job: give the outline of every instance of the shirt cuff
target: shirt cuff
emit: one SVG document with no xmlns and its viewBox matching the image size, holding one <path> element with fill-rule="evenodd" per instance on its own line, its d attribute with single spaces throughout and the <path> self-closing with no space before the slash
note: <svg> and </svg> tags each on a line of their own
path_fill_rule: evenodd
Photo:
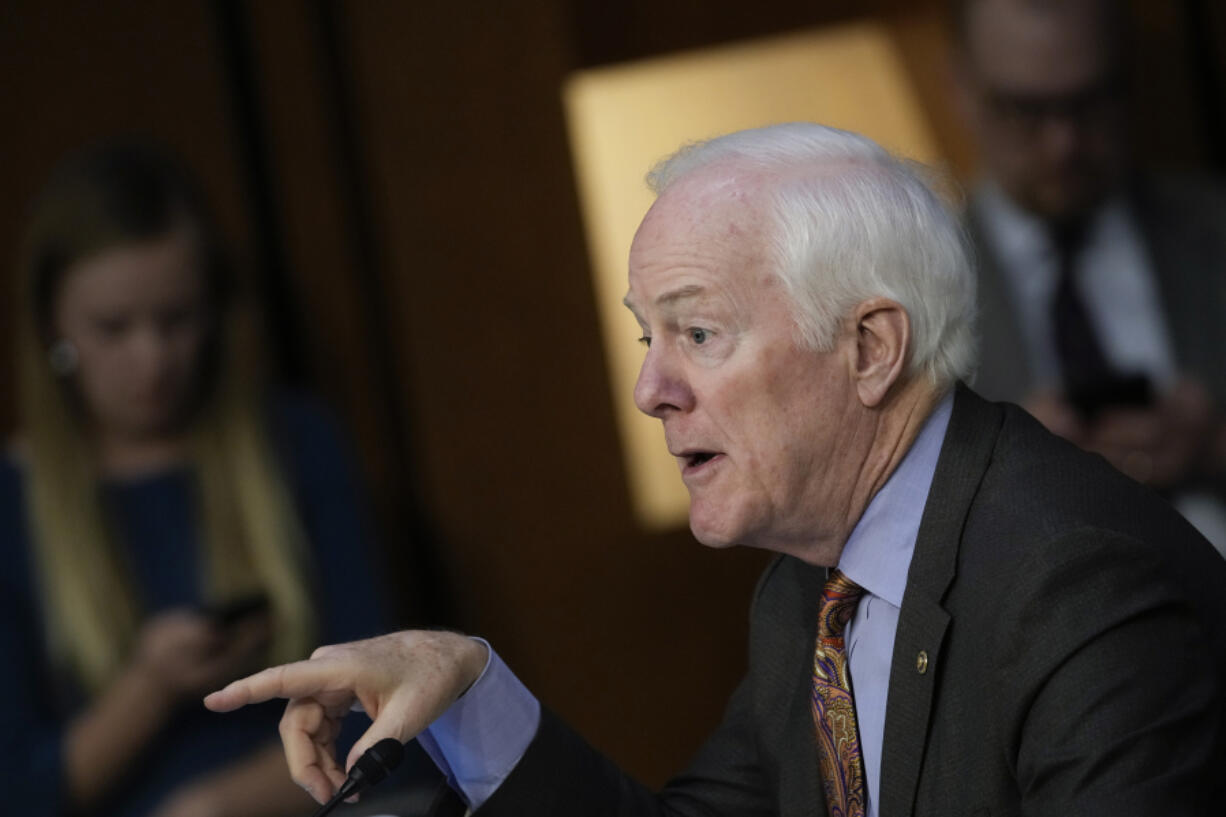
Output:
<svg viewBox="0 0 1226 817">
<path fill-rule="evenodd" d="M 471 810 L 477 810 L 510 774 L 535 736 L 540 719 L 540 706 L 538 701 L 509 669 L 485 640 L 477 638 L 489 649 L 487 663 L 481 675 L 472 686 L 418 737 L 419 743 L 445 775 L 449 784 L 465 801 Z"/>
</svg>

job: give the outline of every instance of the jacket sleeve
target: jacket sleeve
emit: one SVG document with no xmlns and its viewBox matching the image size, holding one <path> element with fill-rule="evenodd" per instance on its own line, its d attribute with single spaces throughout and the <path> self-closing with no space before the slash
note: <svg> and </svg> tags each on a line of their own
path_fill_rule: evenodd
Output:
<svg viewBox="0 0 1226 817">
<path fill-rule="evenodd" d="M 1043 548 L 1031 565 L 1025 591 L 1009 600 L 1019 638 L 1003 640 L 998 656 L 1000 675 L 1010 694 L 1016 775 L 1025 814 L 1146 815 L 1206 815 L 1221 795 L 1213 790 L 1222 774 L 1222 686 L 1208 632 L 1184 581 L 1172 577 L 1160 554 L 1121 537 L 1087 529 L 1068 536 L 1067 547 Z M 1027 631 L 1043 637 L 1020 637 Z"/>
<path fill-rule="evenodd" d="M 661 792 L 653 792 L 630 777 L 567 726 L 557 715 L 542 707 L 539 729 L 519 765 L 476 813 L 480 817 L 497 817 L 526 814 L 584 817 L 772 817 L 778 813 L 777 796 L 764 769 L 755 720 L 752 672 L 742 681 L 728 702 L 722 721 L 695 756 L 687 769 L 669 782 Z M 755 594 L 755 611 L 760 610 L 763 591 L 777 561 L 764 574 Z"/>
<path fill-rule="evenodd" d="M 544 708 L 536 736 L 514 771 L 476 814 L 480 817 L 527 814 L 587 817 L 768 817 L 777 813 L 772 799 L 763 782 L 752 735 L 747 683 L 743 682 L 731 699 L 723 722 L 700 750 L 687 770 L 673 779 L 657 794 L 635 781 L 568 727 L 559 717 Z"/>
</svg>

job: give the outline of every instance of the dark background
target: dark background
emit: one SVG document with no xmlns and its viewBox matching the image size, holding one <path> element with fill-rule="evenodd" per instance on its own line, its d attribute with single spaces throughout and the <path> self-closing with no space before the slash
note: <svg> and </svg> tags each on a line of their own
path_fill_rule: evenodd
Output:
<svg viewBox="0 0 1226 817">
<path fill-rule="evenodd" d="M 706 551 L 684 532 L 644 533 L 631 518 L 559 96 L 562 81 L 578 69 L 870 15 L 889 21 L 942 148 L 959 177 L 971 179 L 975 158 L 950 104 L 941 2 L 797 0 L 456 0 L 84 2 L 0 0 L 0 157 L 0 257 L 7 259 L 0 285 L 11 326 L 14 259 L 26 204 L 61 155 L 92 140 L 121 133 L 148 135 L 173 147 L 199 172 L 264 304 L 278 378 L 322 394 L 352 433 L 384 534 L 383 574 L 402 623 L 448 624 L 485 634 L 532 689 L 626 767 L 657 784 L 683 763 L 715 720 L 742 667 L 747 603 L 764 554 Z M 1138 0 L 1130 4 L 1137 31 L 1138 145 L 1152 163 L 1204 173 L 1223 169 L 1226 8 L 1209 0 Z M 11 332 L 0 335 L 0 391 L 12 394 Z M 12 431 L 13 400 L 0 400 L 0 430 Z"/>
</svg>

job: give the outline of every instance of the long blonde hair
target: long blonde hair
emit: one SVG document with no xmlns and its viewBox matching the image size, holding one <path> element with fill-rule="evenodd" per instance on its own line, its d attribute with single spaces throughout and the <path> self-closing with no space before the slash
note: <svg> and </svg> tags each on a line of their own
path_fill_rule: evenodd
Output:
<svg viewBox="0 0 1226 817">
<path fill-rule="evenodd" d="M 205 601 L 220 603 L 256 592 L 268 594 L 274 623 L 271 661 L 301 658 L 313 641 L 315 625 L 308 591 L 309 561 L 304 531 L 268 433 L 261 393 L 255 324 L 220 253 L 212 223 L 194 184 L 172 161 L 146 146 L 113 145 L 91 150 L 63 164 L 36 201 L 22 252 L 17 346 L 20 420 L 23 446 L 27 516 L 50 654 L 60 668 L 72 673 L 88 692 L 98 692 L 121 670 L 129 656 L 143 615 L 104 504 L 98 463 L 84 422 L 86 409 L 73 385 L 53 372 L 47 355 L 54 337 L 54 306 L 63 275 L 70 266 L 109 247 L 159 239 L 186 222 L 197 232 L 213 321 L 200 363 L 198 398 L 187 427 L 197 487 Z"/>
</svg>

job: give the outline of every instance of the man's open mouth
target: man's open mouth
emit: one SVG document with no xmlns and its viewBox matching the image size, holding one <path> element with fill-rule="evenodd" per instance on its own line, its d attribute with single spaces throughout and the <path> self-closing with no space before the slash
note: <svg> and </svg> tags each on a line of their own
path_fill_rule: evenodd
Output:
<svg viewBox="0 0 1226 817">
<path fill-rule="evenodd" d="M 687 455 L 686 460 L 687 466 L 692 467 L 696 467 L 705 463 L 714 457 L 716 453 L 710 452 L 695 452 Z"/>
</svg>

